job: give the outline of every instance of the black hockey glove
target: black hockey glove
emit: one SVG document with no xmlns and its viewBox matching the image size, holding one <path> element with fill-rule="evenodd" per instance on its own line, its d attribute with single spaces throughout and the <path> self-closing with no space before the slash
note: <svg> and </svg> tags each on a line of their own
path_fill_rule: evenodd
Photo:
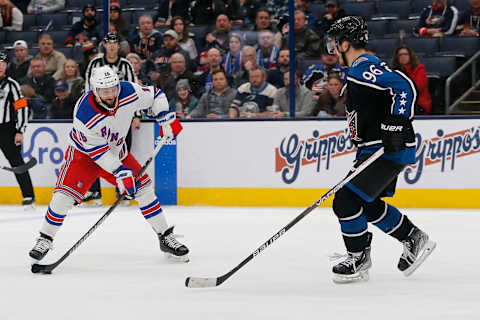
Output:
<svg viewBox="0 0 480 320">
<path fill-rule="evenodd" d="M 380 125 L 380 133 L 386 155 L 387 154 L 398 152 L 406 148 L 406 143 L 415 143 L 415 136 L 413 128 L 410 120 L 402 116 L 388 115 L 383 120 Z"/>
</svg>

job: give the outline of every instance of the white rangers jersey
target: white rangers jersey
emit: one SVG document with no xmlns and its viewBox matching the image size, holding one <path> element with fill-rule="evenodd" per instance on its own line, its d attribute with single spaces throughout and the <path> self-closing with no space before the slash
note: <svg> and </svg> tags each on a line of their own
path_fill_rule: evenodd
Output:
<svg viewBox="0 0 480 320">
<path fill-rule="evenodd" d="M 125 143 L 125 139 L 136 111 L 145 110 L 146 115 L 153 118 L 161 116 L 169 112 L 169 105 L 166 97 L 162 90 L 152 86 L 143 86 L 130 82 L 120 81 L 120 89 L 116 107 L 113 112 L 109 112 L 100 106 L 93 92 L 89 91 L 78 100 L 74 110 L 73 127 L 70 133 L 70 144 L 79 151 L 88 155 L 101 167 L 108 172 L 113 172 L 121 165 L 121 161 L 126 157 L 128 152 Z"/>
</svg>

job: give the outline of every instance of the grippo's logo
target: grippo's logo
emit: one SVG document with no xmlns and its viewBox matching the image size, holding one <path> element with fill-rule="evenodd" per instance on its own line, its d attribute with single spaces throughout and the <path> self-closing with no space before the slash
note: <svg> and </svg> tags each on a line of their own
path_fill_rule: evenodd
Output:
<svg viewBox="0 0 480 320">
<path fill-rule="evenodd" d="M 285 183 L 290 184 L 294 182 L 298 177 L 301 167 L 308 165 L 316 164 L 316 170 L 319 172 L 324 161 L 326 171 L 330 168 L 330 159 L 351 153 L 357 151 L 346 130 L 341 130 L 321 135 L 318 130 L 314 130 L 311 137 L 301 141 L 299 137 L 296 133 L 282 139 L 280 147 L 275 149 L 275 172 L 281 172 L 282 179 Z"/>
<path fill-rule="evenodd" d="M 454 170 L 457 158 L 459 158 L 475 154 L 480 152 L 480 125 L 472 128 L 446 134 L 443 129 L 438 129 L 436 133 L 437 136 L 430 139 L 423 139 L 420 133 L 416 134 L 417 151 L 416 152 L 416 164 L 408 167 L 404 172 L 405 181 L 409 184 L 413 184 L 419 181 L 425 167 L 437 164 L 441 165 L 441 173 L 448 169 L 448 162 L 450 170 Z"/>
<path fill-rule="evenodd" d="M 54 130 L 48 127 L 39 127 L 32 133 L 28 150 L 23 150 L 23 144 L 22 147 L 22 156 L 29 159 L 36 154 L 39 165 L 49 161 L 55 165 L 59 165 L 62 164 L 64 158 L 64 154 L 63 150 L 55 145 L 59 143 L 58 137 Z M 49 143 L 45 142 L 40 146 L 36 138 L 42 133 L 50 136 L 53 141 Z M 58 175 L 59 169 L 55 169 L 55 173 Z"/>
</svg>

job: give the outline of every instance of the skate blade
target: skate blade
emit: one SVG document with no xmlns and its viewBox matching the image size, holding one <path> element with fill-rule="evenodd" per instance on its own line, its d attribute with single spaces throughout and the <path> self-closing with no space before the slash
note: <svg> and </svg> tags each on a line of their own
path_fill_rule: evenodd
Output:
<svg viewBox="0 0 480 320">
<path fill-rule="evenodd" d="M 436 242 L 434 242 L 430 240 L 428 240 L 423 249 L 420 255 L 412 265 L 408 268 L 403 271 L 403 274 L 407 277 L 411 275 L 428 257 L 433 251 L 436 247 Z"/>
<path fill-rule="evenodd" d="M 166 251 L 164 254 L 168 261 L 169 260 L 175 262 L 180 262 L 187 263 L 190 261 L 189 258 L 188 254 L 187 254 L 183 256 L 176 256 L 170 253 L 166 253 Z"/>
<path fill-rule="evenodd" d="M 351 275 L 344 275 L 334 274 L 333 279 L 332 279 L 334 283 L 339 284 L 344 284 L 363 281 L 368 281 L 369 279 L 369 271 L 367 270 L 363 270 Z"/>
</svg>

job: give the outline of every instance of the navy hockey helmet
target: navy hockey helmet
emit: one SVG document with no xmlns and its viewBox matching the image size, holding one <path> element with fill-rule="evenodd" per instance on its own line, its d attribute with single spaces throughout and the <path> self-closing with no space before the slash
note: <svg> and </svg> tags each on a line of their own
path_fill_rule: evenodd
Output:
<svg viewBox="0 0 480 320">
<path fill-rule="evenodd" d="M 105 43 L 110 42 L 119 42 L 119 38 L 117 34 L 113 32 L 109 32 L 104 38 L 105 39 L 103 39 Z"/>
<path fill-rule="evenodd" d="M 327 49 L 330 54 L 333 54 L 336 46 L 343 41 L 346 40 L 350 42 L 353 45 L 361 47 L 365 47 L 368 42 L 368 28 L 366 23 L 362 17 L 358 16 L 348 16 L 337 20 L 333 23 L 328 31 Z"/>
<path fill-rule="evenodd" d="M 7 53 L 3 51 L 0 51 L 0 61 L 2 61 L 8 63 L 9 61 L 9 59 Z"/>
</svg>

